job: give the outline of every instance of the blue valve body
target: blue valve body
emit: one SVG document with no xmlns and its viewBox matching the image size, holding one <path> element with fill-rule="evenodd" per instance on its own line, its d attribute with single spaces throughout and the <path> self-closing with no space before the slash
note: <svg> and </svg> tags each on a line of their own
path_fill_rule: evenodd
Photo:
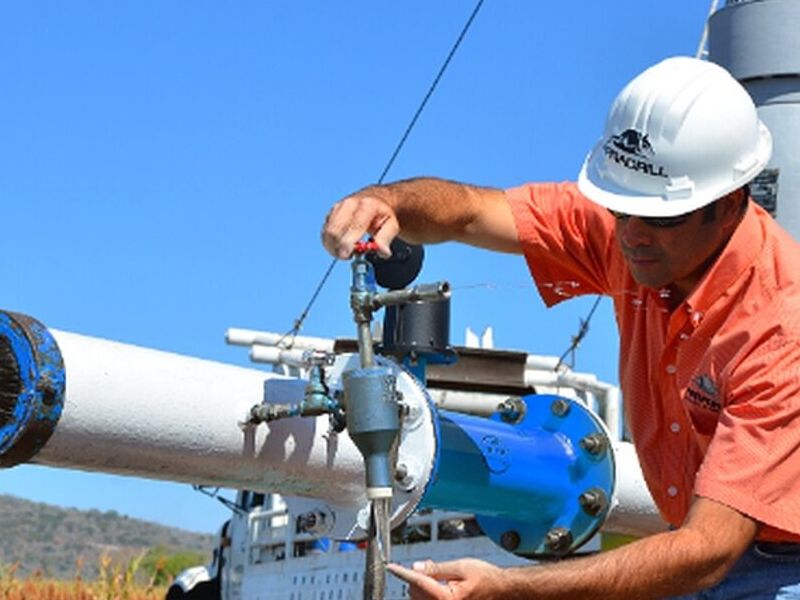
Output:
<svg viewBox="0 0 800 600">
<path fill-rule="evenodd" d="M 544 541 L 548 532 L 557 528 L 569 531 L 571 538 L 568 551 L 576 549 L 595 533 L 606 517 L 609 502 L 588 508 L 580 495 L 590 492 L 589 498 L 612 498 L 614 483 L 614 464 L 613 453 L 598 417 L 579 402 L 548 395 L 533 395 L 523 398 L 526 408 L 524 417 L 516 424 L 505 423 L 499 415 L 490 419 L 439 410 L 436 468 L 418 508 L 437 508 L 474 513 L 484 532 L 497 543 L 518 554 L 533 555 L 553 553 Z M 583 440 L 591 435 L 598 444 L 588 446 Z M 514 540 L 513 547 L 509 547 L 509 538 Z"/>
</svg>

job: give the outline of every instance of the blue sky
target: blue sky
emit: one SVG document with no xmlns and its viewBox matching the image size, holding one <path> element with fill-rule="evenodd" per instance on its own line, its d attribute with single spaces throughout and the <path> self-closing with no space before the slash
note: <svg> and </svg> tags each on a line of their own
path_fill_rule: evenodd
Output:
<svg viewBox="0 0 800 600">
<path fill-rule="evenodd" d="M 472 1 L 320 2 L 5 2 L 0 5 L 0 179 L 3 233 L 0 237 L 1 308 L 26 313 L 55 328 L 237 364 L 248 364 L 244 349 L 224 346 L 223 333 L 230 326 L 286 331 L 300 313 L 330 261 L 318 242 L 321 223 L 330 205 L 349 192 L 376 180 L 471 10 Z M 600 135 L 607 106 L 624 83 L 644 68 L 670 55 L 694 55 L 709 5 L 701 0 L 561 2 L 488 0 L 389 175 L 389 180 L 425 174 L 502 187 L 533 181 L 574 179 L 585 154 Z M 461 344 L 465 327 L 494 327 L 496 346 L 560 356 L 593 300 L 578 299 L 546 312 L 520 259 L 446 244 L 429 248 L 420 281 L 449 280 L 453 286 L 452 342 Z M 186 485 L 26 466 L 0 472 L 0 492 L 67 506 L 109 510 L 199 531 L 214 531 L 228 512 Z M 339 264 L 308 317 L 302 333 L 317 336 L 352 336 L 346 264 Z M 577 368 L 616 382 L 617 336 L 608 302 L 604 301 L 578 354 Z"/>
</svg>

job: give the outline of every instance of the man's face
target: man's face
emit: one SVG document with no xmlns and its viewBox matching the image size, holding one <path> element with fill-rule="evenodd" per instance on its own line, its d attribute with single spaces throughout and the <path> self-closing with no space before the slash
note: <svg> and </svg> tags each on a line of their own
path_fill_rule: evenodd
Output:
<svg viewBox="0 0 800 600">
<path fill-rule="evenodd" d="M 677 306 L 695 287 L 724 247 L 738 220 L 731 221 L 731 206 L 721 201 L 710 207 L 696 210 L 672 221 L 668 220 L 650 219 L 616 214 L 616 238 L 633 277 L 640 284 L 653 289 L 668 289 L 670 293 L 670 304 Z"/>
</svg>

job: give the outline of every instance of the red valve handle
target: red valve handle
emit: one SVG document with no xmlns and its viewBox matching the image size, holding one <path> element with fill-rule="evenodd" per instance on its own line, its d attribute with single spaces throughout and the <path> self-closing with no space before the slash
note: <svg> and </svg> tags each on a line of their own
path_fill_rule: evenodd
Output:
<svg viewBox="0 0 800 600">
<path fill-rule="evenodd" d="M 369 252 L 378 252 L 378 247 L 377 243 L 373 240 L 368 241 L 360 241 L 355 243 L 354 250 L 355 254 L 361 255 L 365 254 Z"/>
</svg>

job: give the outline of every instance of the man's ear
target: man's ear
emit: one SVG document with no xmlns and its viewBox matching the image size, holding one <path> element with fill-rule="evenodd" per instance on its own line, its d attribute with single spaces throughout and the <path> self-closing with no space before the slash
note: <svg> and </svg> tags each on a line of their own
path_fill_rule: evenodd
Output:
<svg viewBox="0 0 800 600">
<path fill-rule="evenodd" d="M 745 188 L 740 188 L 728 194 L 726 198 L 721 202 L 717 202 L 718 217 L 723 227 L 732 231 L 737 226 L 740 219 L 745 211 L 745 204 L 749 201 Z"/>
</svg>

